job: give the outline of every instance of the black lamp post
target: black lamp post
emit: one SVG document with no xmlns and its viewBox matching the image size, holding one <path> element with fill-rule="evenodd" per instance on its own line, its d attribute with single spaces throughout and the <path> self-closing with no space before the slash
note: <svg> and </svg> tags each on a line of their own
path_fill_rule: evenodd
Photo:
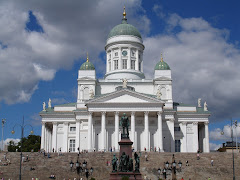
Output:
<svg viewBox="0 0 240 180">
<path fill-rule="evenodd" d="M 166 177 L 166 169 L 164 167 L 163 172 L 164 179 L 166 179 L 167 175 Z"/>
<path fill-rule="evenodd" d="M 181 171 L 182 163 L 180 160 L 178 164 L 179 168 L 179 171 Z"/>
<path fill-rule="evenodd" d="M 13 134 L 16 132 L 14 130 L 15 126 L 20 126 L 21 128 L 21 146 L 20 161 L 20 165 L 19 176 L 19 180 L 21 180 L 21 173 L 22 159 L 22 145 L 23 147 L 22 143 L 24 134 L 24 128 L 28 125 L 32 128 L 32 130 L 30 132 L 31 134 L 35 133 L 33 131 L 33 127 L 29 124 L 27 124 L 25 126 L 24 121 L 24 116 L 23 119 L 22 124 L 18 124 L 14 125 L 13 130 L 10 132 Z"/>
</svg>

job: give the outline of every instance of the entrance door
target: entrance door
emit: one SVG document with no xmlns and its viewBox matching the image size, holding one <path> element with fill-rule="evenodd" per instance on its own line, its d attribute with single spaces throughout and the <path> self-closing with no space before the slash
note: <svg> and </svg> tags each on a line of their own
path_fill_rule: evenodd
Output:
<svg viewBox="0 0 240 180">
<path fill-rule="evenodd" d="M 175 152 L 181 152 L 181 147 L 180 149 L 181 145 L 181 144 L 180 140 L 175 140 Z"/>
</svg>

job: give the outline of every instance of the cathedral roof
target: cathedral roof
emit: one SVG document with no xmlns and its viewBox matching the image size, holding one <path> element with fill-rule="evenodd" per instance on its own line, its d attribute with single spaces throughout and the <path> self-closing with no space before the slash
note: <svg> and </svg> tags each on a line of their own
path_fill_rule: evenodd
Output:
<svg viewBox="0 0 240 180">
<path fill-rule="evenodd" d="M 170 70 L 170 68 L 168 64 L 164 61 L 163 62 L 162 54 L 161 57 L 161 61 L 156 64 L 155 69 L 156 70 Z"/>
<path fill-rule="evenodd" d="M 87 57 L 87 61 L 82 64 L 80 68 L 80 70 L 95 70 L 95 69 L 94 65 L 90 62 L 89 61 L 88 54 Z"/>
<path fill-rule="evenodd" d="M 115 36 L 124 35 L 128 35 L 135 36 L 141 38 L 142 38 L 140 33 L 137 28 L 132 25 L 127 23 L 125 8 L 124 6 L 124 12 L 123 14 L 124 18 L 122 19 L 122 23 L 114 27 L 110 32 L 108 36 L 108 38 L 114 37 Z"/>
</svg>

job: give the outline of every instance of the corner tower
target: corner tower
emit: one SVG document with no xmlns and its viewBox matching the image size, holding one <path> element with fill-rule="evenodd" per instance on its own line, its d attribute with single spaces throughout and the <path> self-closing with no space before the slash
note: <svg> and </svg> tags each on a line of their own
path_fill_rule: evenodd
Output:
<svg viewBox="0 0 240 180">
<path fill-rule="evenodd" d="M 122 23 L 114 27 L 109 33 L 105 48 L 106 52 L 106 70 L 105 79 L 124 79 L 122 78 L 131 79 L 144 79 L 145 77 L 143 70 L 143 53 L 144 47 L 141 35 L 137 29 L 137 28 L 132 25 L 127 23 L 126 13 L 124 8 Z"/>
</svg>

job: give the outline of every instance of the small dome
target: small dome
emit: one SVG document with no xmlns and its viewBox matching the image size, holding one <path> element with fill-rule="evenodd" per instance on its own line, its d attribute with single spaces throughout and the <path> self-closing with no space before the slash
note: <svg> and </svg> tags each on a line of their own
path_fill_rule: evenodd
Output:
<svg viewBox="0 0 240 180">
<path fill-rule="evenodd" d="M 161 55 L 161 61 L 156 64 L 155 69 L 156 70 L 170 70 L 170 69 L 169 65 L 165 62 L 163 61 L 162 54 Z"/>
<path fill-rule="evenodd" d="M 94 65 L 90 62 L 86 62 L 82 64 L 80 68 L 80 70 L 95 70 L 95 69 Z"/>
<path fill-rule="evenodd" d="M 127 19 L 123 19 L 121 24 L 118 25 L 113 28 L 110 32 L 108 36 L 108 38 L 114 37 L 115 36 L 124 35 L 128 35 L 135 36 L 141 38 L 142 38 L 140 33 L 137 29 L 137 28 L 132 25 L 127 23 Z"/>
<path fill-rule="evenodd" d="M 81 65 L 80 70 L 95 70 L 95 69 L 94 65 L 90 62 L 89 63 L 88 52 L 87 55 L 87 61 L 85 62 Z"/>
</svg>

